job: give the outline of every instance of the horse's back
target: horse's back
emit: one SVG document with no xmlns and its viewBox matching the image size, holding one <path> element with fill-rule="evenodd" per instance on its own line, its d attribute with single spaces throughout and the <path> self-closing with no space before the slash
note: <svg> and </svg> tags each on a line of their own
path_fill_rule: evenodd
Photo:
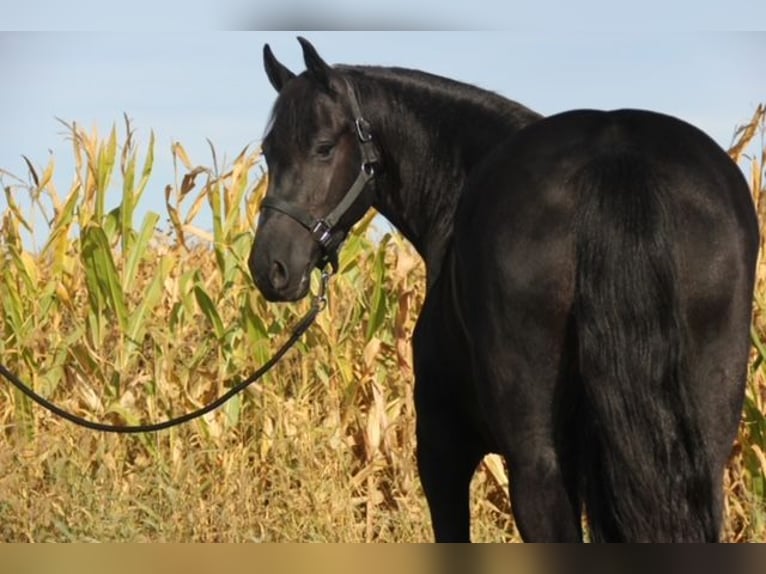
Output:
<svg viewBox="0 0 766 574">
<path fill-rule="evenodd" d="M 454 243 L 454 291 L 477 373 L 487 384 L 477 386 L 479 402 L 513 471 L 542 466 L 549 473 L 575 452 L 587 476 L 584 496 L 597 540 L 712 540 L 717 537 L 721 503 L 720 475 L 736 431 L 744 392 L 753 283 L 758 244 L 757 221 L 746 181 L 733 161 L 706 134 L 676 118 L 635 109 L 606 112 L 583 110 L 552 116 L 527 127 L 494 152 L 467 186 L 456 220 Z M 666 474 L 668 464 L 675 464 L 677 475 Z"/>
<path fill-rule="evenodd" d="M 583 197 L 572 183 L 586 167 L 601 161 L 612 161 L 612 168 L 638 171 L 664 189 L 666 206 L 673 224 L 667 229 L 679 259 L 679 272 L 699 275 L 695 280 L 732 281 L 732 271 L 740 270 L 744 276 L 751 267 L 758 249 L 758 227 L 748 186 L 737 166 L 715 142 L 700 130 L 674 117 L 641 110 L 610 111 L 578 110 L 546 118 L 519 132 L 487 159 L 467 186 L 456 221 L 456 243 L 459 259 L 506 269 L 508 281 L 528 282 L 544 272 L 575 273 L 570 260 L 563 252 L 573 249 L 575 220 Z M 537 263 L 553 250 L 550 270 L 539 269 Z M 601 193 L 618 195 L 626 190 L 611 188 L 607 182 Z"/>
</svg>

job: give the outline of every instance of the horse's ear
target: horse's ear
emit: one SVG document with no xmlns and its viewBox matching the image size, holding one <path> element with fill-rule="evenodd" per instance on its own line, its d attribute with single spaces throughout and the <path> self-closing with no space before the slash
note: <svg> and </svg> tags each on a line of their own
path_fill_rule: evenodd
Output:
<svg viewBox="0 0 766 574">
<path fill-rule="evenodd" d="M 280 92 L 286 83 L 296 75 L 278 61 L 274 55 L 269 45 L 265 43 L 263 50 L 263 54 L 264 68 L 270 82 L 277 92 Z"/>
<path fill-rule="evenodd" d="M 330 89 L 330 80 L 331 68 L 319 55 L 314 47 L 309 41 L 302 37 L 297 38 L 303 50 L 303 54 L 306 67 L 313 78 L 326 88 Z"/>
</svg>

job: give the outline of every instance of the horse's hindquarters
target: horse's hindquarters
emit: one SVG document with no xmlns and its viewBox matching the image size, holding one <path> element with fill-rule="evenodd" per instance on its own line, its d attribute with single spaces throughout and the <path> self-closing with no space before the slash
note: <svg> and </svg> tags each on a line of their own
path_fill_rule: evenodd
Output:
<svg viewBox="0 0 766 574">
<path fill-rule="evenodd" d="M 468 339 L 473 342 L 479 401 L 510 463 L 514 511 L 525 538 L 550 539 L 563 533 L 541 515 L 585 502 L 596 540 L 709 540 L 717 538 L 720 521 L 721 472 L 737 428 L 744 389 L 757 236 L 754 214 L 746 183 L 729 158 L 703 133 L 673 118 L 645 112 L 575 112 L 544 120 L 521 133 L 470 183 L 456 225 L 457 280 Z"/>
</svg>

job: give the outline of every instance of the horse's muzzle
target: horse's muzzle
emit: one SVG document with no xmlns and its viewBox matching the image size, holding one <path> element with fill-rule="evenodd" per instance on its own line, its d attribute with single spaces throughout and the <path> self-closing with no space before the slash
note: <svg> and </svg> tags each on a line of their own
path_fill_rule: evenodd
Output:
<svg viewBox="0 0 766 574">
<path fill-rule="evenodd" d="M 267 301 L 274 302 L 289 302 L 299 300 L 306 296 L 309 290 L 311 265 L 298 267 L 278 258 L 271 258 L 254 248 L 250 256 L 248 263 L 252 279 L 259 290 Z"/>
</svg>

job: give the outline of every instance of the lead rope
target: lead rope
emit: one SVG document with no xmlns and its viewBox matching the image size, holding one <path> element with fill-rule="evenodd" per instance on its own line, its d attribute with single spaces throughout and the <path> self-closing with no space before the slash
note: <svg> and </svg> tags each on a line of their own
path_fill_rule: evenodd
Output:
<svg viewBox="0 0 766 574">
<path fill-rule="evenodd" d="M 228 391 L 207 405 L 190 413 L 161 422 L 152 424 L 132 425 L 122 426 L 91 421 L 66 411 L 38 394 L 0 363 L 0 374 L 24 394 L 45 409 L 74 424 L 93 430 L 107 433 L 132 434 L 156 432 L 180 425 L 200 417 L 216 409 L 262 377 L 277 363 L 311 326 L 320 312 L 326 307 L 327 299 L 326 293 L 330 275 L 328 271 L 322 270 L 319 288 L 308 311 L 296 324 L 286 342 L 275 352 L 273 356 L 248 378 L 237 384 Z"/>
</svg>

